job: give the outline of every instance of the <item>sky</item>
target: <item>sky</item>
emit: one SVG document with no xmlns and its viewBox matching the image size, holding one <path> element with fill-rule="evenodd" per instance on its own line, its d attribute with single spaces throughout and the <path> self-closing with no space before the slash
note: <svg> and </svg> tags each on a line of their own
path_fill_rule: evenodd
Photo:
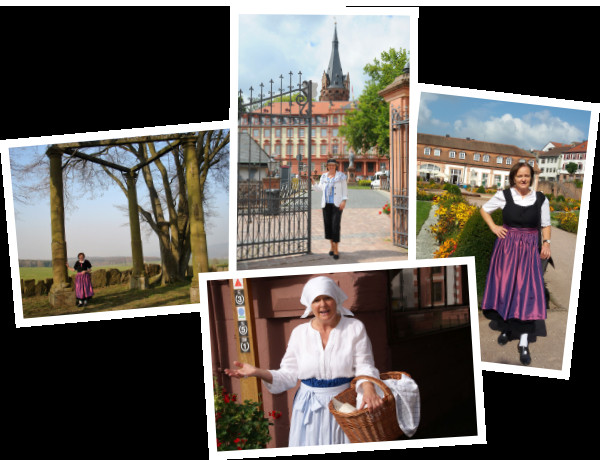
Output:
<svg viewBox="0 0 600 460">
<path fill-rule="evenodd" d="M 351 86 L 351 98 L 358 99 L 364 87 L 366 76 L 362 71 L 365 65 L 381 58 L 381 53 L 392 48 L 410 50 L 409 35 L 409 16 L 347 15 L 330 16 L 320 15 L 239 15 L 239 26 L 238 84 L 245 96 L 249 98 L 249 88 L 259 89 L 260 82 L 267 85 L 271 78 L 275 81 L 279 90 L 279 76 L 283 74 L 285 86 L 289 80 L 289 71 L 294 72 L 294 84 L 298 83 L 298 72 L 301 71 L 303 80 L 312 80 L 317 83 L 320 92 L 323 72 L 327 69 L 331 53 L 334 30 L 336 23 L 341 64 L 344 75 L 349 73 Z"/>
<path fill-rule="evenodd" d="M 117 207 L 127 206 L 127 201 L 123 192 L 115 185 L 105 190 L 98 189 L 77 191 L 78 197 L 65 205 L 65 217 L 67 256 L 75 261 L 77 253 L 84 252 L 93 264 L 93 257 L 131 256 L 131 242 L 128 212 Z M 29 200 L 25 205 L 13 199 L 15 210 L 15 221 L 18 255 L 19 259 L 51 260 L 50 208 L 49 197 L 47 193 Z M 216 215 L 208 220 L 207 239 L 210 257 L 228 257 L 228 192 L 215 193 L 211 203 Z M 142 239 L 144 257 L 160 257 L 157 236 L 142 224 Z M 37 152 L 45 152 L 46 146 L 10 147 L 9 152 L 11 160 L 25 161 Z M 138 202 L 143 205 L 147 196 L 147 189 L 141 176 L 137 180 Z M 13 192 L 17 183 L 13 174 Z"/>
<path fill-rule="evenodd" d="M 469 137 L 477 140 L 514 145 L 526 150 L 541 150 L 548 142 L 569 143 L 587 140 L 591 115 L 589 111 L 505 101 L 422 92 L 419 106 L 418 133 L 444 135 L 461 138 Z"/>
</svg>

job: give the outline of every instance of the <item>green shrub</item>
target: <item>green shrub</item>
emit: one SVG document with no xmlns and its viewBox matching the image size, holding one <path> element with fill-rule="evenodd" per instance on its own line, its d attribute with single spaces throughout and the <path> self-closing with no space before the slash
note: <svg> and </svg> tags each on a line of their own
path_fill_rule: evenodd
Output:
<svg viewBox="0 0 600 460">
<path fill-rule="evenodd" d="M 481 186 L 478 186 L 480 187 L 476 189 L 477 193 L 486 193 L 485 187 Z"/>
<path fill-rule="evenodd" d="M 371 183 L 371 180 L 359 180 L 358 183 L 359 186 L 362 186 L 369 187 Z"/>
<path fill-rule="evenodd" d="M 448 193 L 455 195 L 461 195 L 461 191 L 459 187 L 458 186 L 453 184 L 448 183 L 444 185 L 443 189 L 448 191 Z"/>
<path fill-rule="evenodd" d="M 213 377 L 216 435 L 217 449 L 220 451 L 254 449 L 265 448 L 271 437 L 269 433 L 269 426 L 273 424 L 265 417 L 260 403 L 247 400 L 243 404 L 237 403 L 237 396 L 226 392 Z"/>
<path fill-rule="evenodd" d="M 489 228 L 483 219 L 480 212 L 476 211 L 466 222 L 460 235 L 457 244 L 457 248 L 452 257 L 464 257 L 473 256 L 475 259 L 475 266 L 478 298 L 481 299 L 484 289 L 491 256 L 496 236 Z M 492 218 L 497 225 L 502 225 L 502 211 L 498 209 L 491 214 Z"/>
</svg>

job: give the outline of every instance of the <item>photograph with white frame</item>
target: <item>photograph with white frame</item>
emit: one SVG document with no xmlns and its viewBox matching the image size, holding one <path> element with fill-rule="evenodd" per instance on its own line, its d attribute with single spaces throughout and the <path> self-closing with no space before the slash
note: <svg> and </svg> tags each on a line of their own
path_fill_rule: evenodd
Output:
<svg viewBox="0 0 600 460">
<path fill-rule="evenodd" d="M 473 258 L 457 258 L 453 260 L 408 261 L 279 269 L 248 270 L 225 273 L 205 273 L 200 276 L 202 341 L 209 452 L 219 458 L 236 458 L 243 453 L 244 457 L 267 456 L 485 443 L 482 376 L 479 363 L 478 323 L 472 313 L 476 311 Z M 405 378 L 391 375 L 395 371 L 408 373 L 406 384 L 417 388 L 416 397 L 395 396 L 405 407 L 402 421 L 397 421 L 411 436 L 400 430 L 399 441 L 383 441 L 367 427 L 349 444 L 289 447 L 290 419 L 296 391 L 271 388 L 279 394 L 272 394 L 258 377 L 242 378 L 234 373 L 245 363 L 250 363 L 261 369 L 279 369 L 292 329 L 304 330 L 314 317 L 305 300 L 319 290 L 322 283 L 335 284 L 343 293 L 337 311 L 354 317 L 342 320 L 354 325 L 363 325 L 381 378 Z M 251 430 L 241 427 L 239 417 L 233 416 L 242 412 L 259 429 Z M 313 417 L 321 417 L 332 409 L 322 406 Z M 308 353 L 312 346 L 304 341 L 300 347 Z M 312 279 L 319 287 L 304 287 Z M 364 342 L 349 339 L 354 345 Z"/>
<path fill-rule="evenodd" d="M 417 258 L 475 256 L 479 302 L 482 369 L 568 379 L 570 372 L 575 323 L 597 134 L 599 105 L 591 103 L 421 84 L 416 88 L 420 104 L 415 145 L 414 175 L 419 189 L 415 195 L 422 212 L 415 225 Z M 509 187 L 509 172 L 514 165 L 528 163 L 535 171 L 530 190 L 544 192 L 552 218 L 551 235 L 544 244 L 550 248 L 551 259 L 541 259 L 542 277 L 538 305 L 547 305 L 532 322 L 507 326 L 511 321 L 493 317 L 480 309 L 491 255 L 496 236 L 484 220 L 480 208 L 485 206 L 491 214 L 495 208 L 489 200 Z"/>
<path fill-rule="evenodd" d="M 198 310 L 197 274 L 201 271 L 228 269 L 229 177 L 229 122 L 204 123 L 8 140 L 2 142 L 2 166 L 7 217 L 15 323 L 17 327 L 184 313 Z M 212 165 L 200 173 L 188 174 L 204 162 Z M 194 191 L 186 185 L 189 177 L 197 177 Z M 192 239 L 189 228 L 196 229 Z"/>
<path fill-rule="evenodd" d="M 235 269 L 244 269 L 320 265 L 332 263 L 358 263 L 408 259 L 410 248 L 408 189 L 403 180 L 408 174 L 408 158 L 406 144 L 408 133 L 409 78 L 415 78 L 408 68 L 417 62 L 417 30 L 418 8 L 347 7 L 343 2 L 333 2 L 316 7 L 312 4 L 285 5 L 259 2 L 251 5 L 237 4 L 232 6 L 231 34 L 231 107 L 238 108 L 241 98 L 247 107 L 250 99 L 265 103 L 310 79 L 313 83 L 311 91 L 315 106 L 324 106 L 322 115 L 312 117 L 329 120 L 323 125 L 314 125 L 310 134 L 312 138 L 311 172 L 306 171 L 308 146 L 294 127 L 284 129 L 275 124 L 281 103 L 273 102 L 271 113 L 262 120 L 252 128 L 248 107 L 239 120 L 238 134 L 232 137 L 232 165 L 236 164 L 238 186 L 231 193 L 232 203 L 238 203 L 238 211 L 231 217 L 237 221 Z M 372 152 L 351 155 L 344 137 L 339 135 L 340 116 L 345 106 L 358 99 L 369 78 L 363 68 L 381 59 L 392 47 L 399 56 L 406 52 L 405 66 L 385 89 L 396 123 L 388 141 L 395 154 L 380 157 Z M 324 218 L 319 180 L 327 159 L 336 159 L 338 174 L 343 172 L 354 188 L 348 192 L 358 199 L 349 199 L 340 228 L 339 242 L 335 236 L 324 235 Z M 331 99 L 336 91 L 327 72 L 329 61 L 340 65 L 343 76 L 339 91 L 346 92 L 339 101 Z M 372 184 L 374 189 L 354 190 L 363 182 Z M 301 118 L 296 107 L 295 101 L 291 112 Z M 314 181 L 312 187 L 306 177 L 310 175 Z M 232 117 L 239 117 L 237 110 L 232 110 Z M 305 195 L 300 194 L 294 187 L 300 187 Z"/>
</svg>

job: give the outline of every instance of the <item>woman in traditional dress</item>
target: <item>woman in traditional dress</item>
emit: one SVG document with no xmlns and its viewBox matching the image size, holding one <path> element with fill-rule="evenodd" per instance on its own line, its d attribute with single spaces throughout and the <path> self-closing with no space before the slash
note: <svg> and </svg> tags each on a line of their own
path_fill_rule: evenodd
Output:
<svg viewBox="0 0 600 460">
<path fill-rule="evenodd" d="M 347 178 L 345 174 L 337 170 L 337 163 L 335 159 L 331 158 L 327 160 L 327 173 L 322 175 L 318 184 L 313 183 L 317 188 L 323 192 L 322 197 L 321 206 L 323 210 L 323 214 L 325 238 L 330 241 L 330 248 L 329 255 L 335 259 L 339 259 L 338 245 L 340 240 L 340 232 L 342 213 L 345 207 L 347 199 Z"/>
<path fill-rule="evenodd" d="M 354 377 L 364 374 L 379 379 L 379 371 L 375 368 L 371 343 L 363 323 L 357 319 L 344 316 L 353 314 L 341 304 L 348 298 L 331 278 L 321 276 L 309 280 L 303 289 L 300 301 L 307 308 L 301 318 L 307 318 L 311 312 L 315 316 L 311 320 L 298 326 L 292 331 L 286 351 L 278 370 L 267 370 L 258 368 L 246 363 L 233 362 L 237 369 L 225 369 L 227 375 L 238 378 L 255 377 L 260 378 L 271 393 L 277 394 L 294 388 L 300 379 L 301 385 L 294 399 L 290 427 L 289 446 L 304 446 L 349 443 L 348 438 L 328 409 L 328 405 L 331 399 L 348 387 Z M 360 380 L 356 382 L 363 396 L 363 402 L 359 409 L 367 407 L 370 413 L 377 413 L 383 403 L 372 382 Z"/>
<path fill-rule="evenodd" d="M 78 261 L 71 268 L 68 263 L 66 265 L 68 269 L 77 273 L 75 277 L 75 290 L 77 301 L 77 306 L 82 307 L 86 306 L 89 300 L 94 294 L 91 277 L 91 271 L 92 265 L 85 257 L 85 253 L 78 253 Z"/>
<path fill-rule="evenodd" d="M 546 319 L 546 306 L 542 265 L 542 259 L 549 259 L 551 255 L 550 245 L 551 225 L 548 199 L 540 192 L 535 193 L 530 189 L 534 176 L 533 167 L 526 163 L 519 163 L 512 167 L 509 176 L 510 188 L 496 193 L 481 209 L 481 215 L 493 233 L 497 235 L 490 263 L 482 305 L 482 310 L 487 318 L 498 321 L 503 327 L 498 340 L 499 345 L 504 345 L 512 338 L 519 338 L 518 350 L 521 363 L 527 365 L 531 363 L 531 357 L 529 349 L 529 335 L 535 331 L 535 321 Z M 497 208 L 502 209 L 503 225 L 496 225 L 490 215 Z M 539 240 L 540 228 L 543 240 L 541 246 Z"/>
</svg>

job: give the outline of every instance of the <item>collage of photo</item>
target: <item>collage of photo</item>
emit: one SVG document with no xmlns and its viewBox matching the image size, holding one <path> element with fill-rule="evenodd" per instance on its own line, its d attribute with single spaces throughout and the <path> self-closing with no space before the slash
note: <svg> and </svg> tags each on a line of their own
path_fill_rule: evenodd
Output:
<svg viewBox="0 0 600 460">
<path fill-rule="evenodd" d="M 230 9 L 230 116 L 227 120 L 0 140 L 15 327 L 24 330 L 98 321 L 191 314 L 201 317 L 196 360 L 204 380 L 207 434 L 199 433 L 212 458 L 235 458 L 481 444 L 487 443 L 483 371 L 569 381 L 600 106 L 595 103 L 429 84 L 419 81 L 419 8 L 394 8 L 391 12 L 331 7 L 318 14 L 277 12 L 259 13 L 242 6 Z"/>
</svg>

